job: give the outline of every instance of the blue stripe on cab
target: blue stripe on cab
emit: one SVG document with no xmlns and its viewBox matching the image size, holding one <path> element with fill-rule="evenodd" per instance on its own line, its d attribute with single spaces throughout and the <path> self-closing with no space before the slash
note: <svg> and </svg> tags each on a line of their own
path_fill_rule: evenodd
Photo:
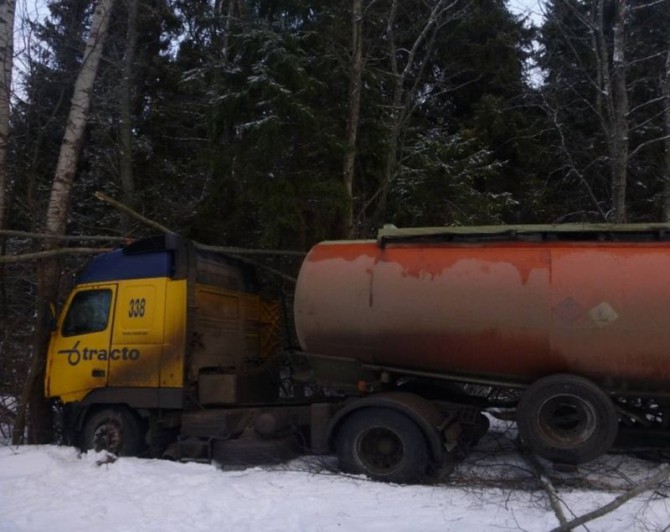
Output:
<svg viewBox="0 0 670 532">
<path fill-rule="evenodd" d="M 94 257 L 87 265 L 77 280 L 78 284 L 97 282 L 162 277 L 170 277 L 172 273 L 171 251 L 163 251 L 130 255 L 124 254 L 122 250 L 117 250 Z"/>
</svg>

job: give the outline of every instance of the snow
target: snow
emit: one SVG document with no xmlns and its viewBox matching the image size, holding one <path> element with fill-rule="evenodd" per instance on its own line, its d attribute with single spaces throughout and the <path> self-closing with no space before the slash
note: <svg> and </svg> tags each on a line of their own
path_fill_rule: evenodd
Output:
<svg viewBox="0 0 670 532">
<path fill-rule="evenodd" d="M 185 463 L 122 457 L 108 464 L 104 453 L 80 453 L 74 448 L 54 446 L 0 446 L 0 532 L 37 531 L 224 531 L 456 531 L 550 530 L 558 525 L 547 498 L 514 446 L 510 434 L 493 429 L 443 484 L 406 486 L 370 482 L 363 477 L 342 475 L 334 471 L 334 458 L 305 457 L 279 466 L 243 469 L 224 469 L 215 464 Z M 626 489 L 658 472 L 661 464 L 614 453 L 570 473 L 551 473 L 569 519 L 607 504 Z M 665 531 L 670 524 L 670 482 L 655 490 L 649 491 L 602 518 L 588 523 L 588 531 Z"/>
</svg>

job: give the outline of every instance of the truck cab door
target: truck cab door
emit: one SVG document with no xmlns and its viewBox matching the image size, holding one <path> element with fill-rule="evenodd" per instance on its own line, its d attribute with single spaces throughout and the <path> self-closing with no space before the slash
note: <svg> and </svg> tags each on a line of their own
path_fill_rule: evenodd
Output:
<svg viewBox="0 0 670 532">
<path fill-rule="evenodd" d="M 164 346 L 166 278 L 128 279 L 119 282 L 109 363 L 109 376 L 108 383 L 109 387 L 159 388 L 161 361 Z"/>
<path fill-rule="evenodd" d="M 48 355 L 46 387 L 46 396 L 51 397 L 60 397 L 63 402 L 79 401 L 91 390 L 107 386 L 108 380 L 108 364 L 113 324 L 113 309 L 115 304 L 117 284 L 86 286 L 73 291 L 67 302 L 56 330 L 52 334 Z"/>
</svg>

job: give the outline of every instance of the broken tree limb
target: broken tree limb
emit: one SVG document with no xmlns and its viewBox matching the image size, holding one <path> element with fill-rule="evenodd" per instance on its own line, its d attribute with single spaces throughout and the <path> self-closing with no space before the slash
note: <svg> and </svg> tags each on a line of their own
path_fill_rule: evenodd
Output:
<svg viewBox="0 0 670 532">
<path fill-rule="evenodd" d="M 109 251 L 109 248 L 71 247 L 55 248 L 36 252 L 8 255 L 0 255 L 0 264 L 7 264 L 34 261 L 61 255 L 77 255 L 96 254 Z M 117 242 L 124 242 L 128 240 L 120 237 L 99 235 L 89 236 L 63 236 L 50 233 L 43 233 L 12 230 L 0 230 L 0 236 L 31 239 L 46 240 L 55 240 L 69 242 L 78 242 L 82 241 L 91 242 L 104 242 L 108 243 Z"/>
<path fill-rule="evenodd" d="M 40 260 L 46 258 L 50 258 L 62 255 L 75 254 L 97 254 L 106 252 L 111 250 L 104 248 L 85 248 L 60 248 L 16 255 L 4 255 L 0 256 L 0 264 L 5 264 Z"/>
<path fill-rule="evenodd" d="M 121 203 L 100 191 L 98 191 L 93 194 L 98 199 L 107 203 L 119 210 L 127 214 L 148 226 L 156 229 L 161 232 L 167 233 L 171 233 L 175 232 L 162 225 L 141 215 L 134 210 Z"/>
<path fill-rule="evenodd" d="M 252 265 L 257 268 L 267 271 L 267 272 L 293 284 L 297 283 L 297 279 L 282 272 L 276 269 L 243 256 L 239 253 L 230 251 L 239 248 L 230 248 L 204 245 L 196 242 L 193 242 L 196 248 L 202 250 L 214 251 L 225 254 L 241 262 Z M 274 252 L 274 254 L 281 254 L 281 252 Z M 264 250 L 254 250 L 261 252 Z M 245 250 L 248 251 L 254 251 L 252 250 Z M 246 251 L 242 249 L 241 251 Z"/>
<path fill-rule="evenodd" d="M 241 256 L 247 254 L 283 255 L 304 256 L 303 252 L 280 250 L 269 250 L 249 249 L 232 247 L 211 246 L 192 241 L 196 248 L 205 251 L 212 251 L 226 254 L 233 258 L 264 270 L 288 282 L 295 284 L 297 279 L 273 268 Z M 176 233 L 168 228 L 141 215 L 132 209 L 103 193 L 99 191 L 95 193 L 95 197 L 106 202 L 147 225 L 165 233 Z"/>
<path fill-rule="evenodd" d="M 277 250 L 255 249 L 251 249 L 235 247 L 219 246 L 207 245 L 194 242 L 196 247 L 204 251 L 211 251 L 223 253 L 245 254 L 254 255 L 283 255 L 290 256 L 303 257 L 307 254 L 301 251 L 289 250 Z"/>
<path fill-rule="evenodd" d="M 255 267 L 266 271 L 282 279 L 283 280 L 293 284 L 297 284 L 297 279 L 282 272 L 276 269 L 257 262 L 242 256 L 234 254 L 227 254 L 231 257 L 242 262 L 255 266 Z"/>
<path fill-rule="evenodd" d="M 63 236 L 50 233 L 43 233 L 12 230 L 0 230 L 0 236 L 3 236 L 19 238 L 42 239 L 49 240 L 47 239 L 67 241 L 84 241 L 93 242 L 97 241 L 104 242 L 124 242 L 128 240 L 123 237 L 95 235 L 96 236 L 75 235 Z"/>
<path fill-rule="evenodd" d="M 545 469 L 531 450 L 524 446 L 521 449 L 525 459 L 532 468 L 542 487 L 547 494 L 552 509 L 561 526 L 565 526 L 568 522 L 562 507 L 561 504 L 562 502 L 554 486 Z"/>
<path fill-rule="evenodd" d="M 619 496 L 609 503 L 593 511 L 576 518 L 552 530 L 552 532 L 563 532 L 571 530 L 587 522 L 603 516 L 615 510 L 630 500 L 647 491 L 658 487 L 670 477 L 670 466 L 666 465 L 657 474 Z"/>
<path fill-rule="evenodd" d="M 306 252 L 291 250 L 278 250 L 256 249 L 251 249 L 235 247 L 217 246 L 202 244 L 194 241 L 196 247 L 204 251 L 211 251 L 223 253 L 245 254 L 270 255 L 305 256 Z M 176 232 L 160 224 L 141 215 L 132 209 L 103 193 L 99 191 L 95 193 L 95 197 L 130 215 L 139 221 L 164 233 L 174 233 Z"/>
</svg>

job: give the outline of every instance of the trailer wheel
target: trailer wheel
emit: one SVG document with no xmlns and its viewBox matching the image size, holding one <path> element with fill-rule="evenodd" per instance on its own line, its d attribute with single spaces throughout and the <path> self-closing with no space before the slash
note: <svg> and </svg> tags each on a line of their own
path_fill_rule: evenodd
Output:
<svg viewBox="0 0 670 532">
<path fill-rule="evenodd" d="M 610 398 L 596 385 L 587 379 L 573 375 L 553 375 L 538 380 L 526 389 L 518 404 L 517 421 L 520 436 L 533 452 L 556 463 L 578 464 L 592 460 L 607 452 L 614 442 L 618 429 L 618 419 L 616 410 Z"/>
<path fill-rule="evenodd" d="M 86 420 L 82 435 L 82 450 L 91 450 L 100 451 L 104 450 L 119 456 L 137 456 L 143 448 L 143 442 L 141 424 L 136 416 L 123 407 L 110 407 L 96 411 Z"/>
<path fill-rule="evenodd" d="M 425 480 L 429 463 L 429 456 L 426 440 L 420 428 L 407 416 L 389 409 L 381 408 L 367 408 L 350 414 L 339 431 L 336 442 L 336 449 L 341 470 L 348 473 L 364 474 L 374 480 L 401 483 L 410 483 Z"/>
</svg>

